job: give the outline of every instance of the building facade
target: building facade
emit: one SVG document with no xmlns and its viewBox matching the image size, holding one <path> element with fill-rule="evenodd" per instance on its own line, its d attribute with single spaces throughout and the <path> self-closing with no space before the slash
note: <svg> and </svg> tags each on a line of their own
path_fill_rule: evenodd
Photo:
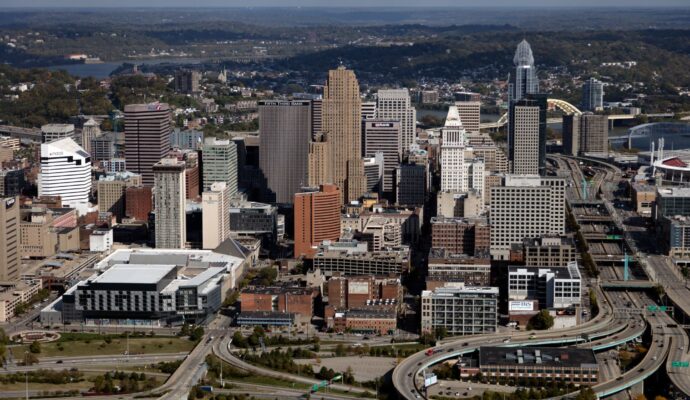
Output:
<svg viewBox="0 0 690 400">
<path fill-rule="evenodd" d="M 546 159 L 546 125 L 547 99 L 545 95 L 536 95 L 532 94 L 510 103 L 508 143 L 510 171 L 515 174 L 544 174 Z"/>
<path fill-rule="evenodd" d="M 327 142 L 331 144 L 330 160 L 333 183 L 339 188 L 343 202 L 359 199 L 366 192 L 366 179 L 364 175 L 361 149 L 362 135 L 361 101 L 358 82 L 353 71 L 347 69 L 341 66 L 337 69 L 329 71 L 328 79 L 324 87 L 323 110 L 323 130 L 327 135 Z"/>
<path fill-rule="evenodd" d="M 581 115 L 576 115 L 572 114 L 563 116 L 563 148 L 565 154 L 577 156 L 589 153 L 608 154 L 608 115 L 597 115 L 588 112 Z"/>
<path fill-rule="evenodd" d="M 151 104 L 134 104 L 125 106 L 125 157 L 128 170 L 141 175 L 143 184 L 147 186 L 153 186 L 154 182 L 153 166 L 163 158 L 167 156 L 170 150 L 170 137 L 172 118 L 171 110 L 166 103 L 153 103 Z"/>
<path fill-rule="evenodd" d="M 400 142 L 401 134 L 401 125 L 399 121 L 376 119 L 364 120 L 364 157 L 375 157 L 378 153 L 382 153 L 384 164 L 383 171 L 382 192 L 391 199 L 394 192 L 395 170 L 400 164 L 402 157 Z"/>
<path fill-rule="evenodd" d="M 260 168 L 266 178 L 271 202 L 291 204 L 295 193 L 308 184 L 308 158 L 310 142 L 312 131 L 311 102 L 307 100 L 298 100 L 288 101 L 268 100 L 258 102 L 260 135 Z"/>
<path fill-rule="evenodd" d="M 604 86 L 602 82 L 592 77 L 585 81 L 583 86 L 582 103 L 582 109 L 585 111 L 598 111 L 603 109 Z"/>
<path fill-rule="evenodd" d="M 225 182 L 214 182 L 209 190 L 202 192 L 202 213 L 203 243 L 202 247 L 205 249 L 215 249 L 224 241 L 230 237 L 230 190 Z"/>
<path fill-rule="evenodd" d="M 21 258 L 20 247 L 20 206 L 17 197 L 0 198 L 0 222 L 3 224 L 0 227 L 0 281 L 4 282 L 17 280 L 20 276 L 20 262 Z"/>
<path fill-rule="evenodd" d="M 463 283 L 450 286 L 437 288 L 433 291 L 426 290 L 422 291 L 421 300 L 421 332 L 434 332 L 440 328 L 444 328 L 449 335 L 471 335 L 497 332 L 498 298 L 499 291 L 497 287 L 465 287 Z"/>
<path fill-rule="evenodd" d="M 91 158 L 71 137 L 41 144 L 41 169 L 38 188 L 39 196 L 60 196 L 62 203 L 65 207 L 75 208 L 80 215 L 86 214 L 89 206 L 89 197 L 91 190 Z"/>
<path fill-rule="evenodd" d="M 565 231 L 565 194 L 566 184 L 565 179 L 557 177 L 541 177 L 537 175 L 506 175 L 502 186 L 491 188 L 490 238 L 491 242 L 491 255 L 500 259 L 508 259 L 512 244 L 521 244 L 525 238 L 532 238 L 550 234 L 563 235 Z"/>
<path fill-rule="evenodd" d="M 377 99 L 376 118 L 400 122 L 400 137 L 398 141 L 400 147 L 399 152 L 402 156 L 408 152 L 411 144 L 415 143 L 416 133 L 416 113 L 415 108 L 411 106 L 410 95 L 408 89 L 395 89 L 379 90 L 377 94 Z"/>
<path fill-rule="evenodd" d="M 155 210 L 155 244 L 157 248 L 182 249 L 186 244 L 186 209 L 185 186 L 185 162 L 172 158 L 165 158 L 153 166 L 155 184 L 154 188 Z"/>
<path fill-rule="evenodd" d="M 225 182 L 230 191 L 230 195 L 233 196 L 237 194 L 238 187 L 237 154 L 237 148 L 234 142 L 230 140 L 220 140 L 213 137 L 204 139 L 202 155 L 203 175 L 203 184 L 204 190 L 208 190 L 214 182 Z"/>
<path fill-rule="evenodd" d="M 341 194 L 339 189 L 334 185 L 322 185 L 318 191 L 312 191 L 295 194 L 294 207 L 294 256 L 299 257 L 303 256 L 310 257 L 314 255 L 318 244 L 325 240 L 337 240 L 340 235 L 340 206 Z"/>
<path fill-rule="evenodd" d="M 564 266 L 555 266 L 547 268 L 528 266 L 512 266 L 508 268 L 508 300 L 538 300 L 541 308 L 554 308 L 561 309 L 579 306 L 581 302 L 581 277 L 577 262 L 571 262 Z"/>
</svg>

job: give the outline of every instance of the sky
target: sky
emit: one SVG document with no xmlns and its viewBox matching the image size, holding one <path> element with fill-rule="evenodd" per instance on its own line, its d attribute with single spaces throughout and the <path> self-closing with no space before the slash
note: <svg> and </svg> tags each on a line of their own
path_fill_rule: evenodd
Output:
<svg viewBox="0 0 690 400">
<path fill-rule="evenodd" d="M 0 4 L 9 7 L 80 7 L 186 7 L 245 7 L 249 4 L 254 7 L 296 6 L 313 7 L 332 7 L 337 4 L 352 7 L 486 7 L 579 7 L 690 7 L 690 0 L 539 0 L 493 0 L 489 2 L 477 0 L 425 0 L 421 2 L 417 0 L 346 0 L 342 2 L 336 2 L 332 0 L 190 0 L 44 0 L 0 0 Z"/>
</svg>

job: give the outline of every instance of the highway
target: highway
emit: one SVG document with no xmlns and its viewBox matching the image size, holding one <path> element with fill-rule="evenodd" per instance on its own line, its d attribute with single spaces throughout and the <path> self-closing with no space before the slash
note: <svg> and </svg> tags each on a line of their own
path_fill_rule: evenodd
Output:
<svg viewBox="0 0 690 400">
<path fill-rule="evenodd" d="M 213 353 L 222 360 L 233 366 L 243 370 L 265 376 L 312 385 L 321 382 L 320 380 L 295 375 L 283 372 L 267 369 L 250 364 L 234 356 L 230 349 L 231 343 L 230 334 L 223 339 L 216 342 L 213 347 Z M 338 384 L 333 384 L 329 386 L 339 390 L 361 394 L 369 390 L 350 385 Z"/>
</svg>

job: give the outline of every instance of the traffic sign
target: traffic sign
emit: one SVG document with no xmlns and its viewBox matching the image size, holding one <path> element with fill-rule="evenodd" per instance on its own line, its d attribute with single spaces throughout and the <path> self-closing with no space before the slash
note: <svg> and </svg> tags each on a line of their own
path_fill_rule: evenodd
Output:
<svg viewBox="0 0 690 400">
<path fill-rule="evenodd" d="M 651 312 L 660 311 L 664 312 L 667 311 L 667 306 L 661 306 L 649 305 L 648 307 L 647 305 L 647 310 Z"/>
<path fill-rule="evenodd" d="M 690 367 L 690 362 L 686 361 L 672 361 L 672 367 L 686 368 Z"/>
</svg>

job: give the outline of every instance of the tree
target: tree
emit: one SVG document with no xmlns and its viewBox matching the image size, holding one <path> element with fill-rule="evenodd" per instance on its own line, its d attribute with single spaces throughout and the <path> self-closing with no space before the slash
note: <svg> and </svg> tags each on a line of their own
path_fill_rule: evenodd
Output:
<svg viewBox="0 0 690 400">
<path fill-rule="evenodd" d="M 31 343 L 29 347 L 29 351 L 34 354 L 38 354 L 41 353 L 41 346 L 39 342 L 37 341 L 35 341 Z"/>
<path fill-rule="evenodd" d="M 554 323 L 554 319 L 547 310 L 542 310 L 531 318 L 528 325 L 528 329 L 532 329 L 539 330 L 545 330 L 553 327 Z"/>
<path fill-rule="evenodd" d="M 576 398 L 576 400 L 597 400 L 597 396 L 595 392 L 590 388 L 592 387 L 587 387 L 583 389 L 582 389 Z"/>
</svg>

